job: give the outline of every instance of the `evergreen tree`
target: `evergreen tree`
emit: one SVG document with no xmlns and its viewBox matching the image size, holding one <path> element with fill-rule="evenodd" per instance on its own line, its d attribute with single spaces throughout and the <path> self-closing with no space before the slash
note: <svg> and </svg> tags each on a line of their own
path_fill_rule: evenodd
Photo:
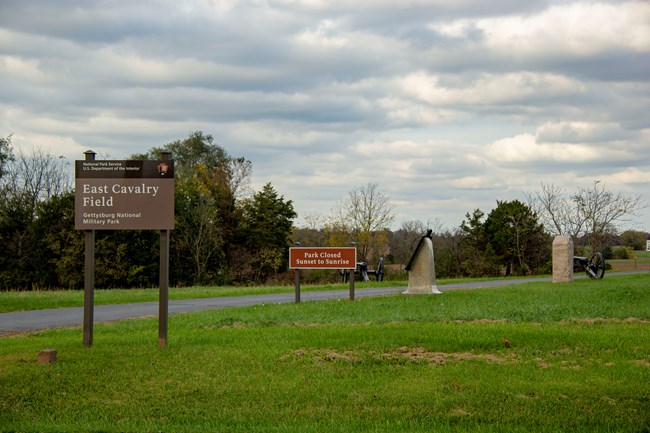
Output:
<svg viewBox="0 0 650 433">
<path fill-rule="evenodd" d="M 549 247 L 545 248 L 545 244 L 550 242 L 549 238 L 545 235 L 543 227 L 537 216 L 529 207 L 518 200 L 507 202 L 497 200 L 497 207 L 491 211 L 485 222 L 485 235 L 488 243 L 499 257 L 501 263 L 505 268 L 505 272 L 507 276 L 513 272 L 524 275 L 528 273 L 531 267 L 536 268 L 540 266 L 540 260 L 539 251 L 547 251 Z"/>
<path fill-rule="evenodd" d="M 279 195 L 269 182 L 259 192 L 253 195 L 251 199 L 244 201 L 242 208 L 242 238 L 252 258 L 254 280 L 263 281 L 271 275 L 287 268 L 288 250 L 291 245 L 291 238 L 293 222 L 297 215 L 295 211 L 291 200 L 285 200 L 283 196 Z"/>
</svg>

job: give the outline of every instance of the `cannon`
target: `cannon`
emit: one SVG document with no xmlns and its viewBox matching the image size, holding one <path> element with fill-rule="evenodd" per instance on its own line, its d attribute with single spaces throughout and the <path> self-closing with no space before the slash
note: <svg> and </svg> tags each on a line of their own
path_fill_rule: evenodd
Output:
<svg viewBox="0 0 650 433">
<path fill-rule="evenodd" d="M 592 279 L 601 279 L 604 277 L 605 269 L 605 261 L 603 255 L 599 252 L 592 254 L 588 259 L 587 257 L 573 256 L 574 263 L 580 265 L 585 271 L 587 276 Z"/>
<path fill-rule="evenodd" d="M 384 259 L 380 258 L 376 269 L 369 269 L 367 263 L 363 262 L 357 262 L 356 267 L 354 271 L 355 275 L 360 275 L 365 282 L 369 281 L 369 275 L 375 275 L 377 282 L 383 281 L 384 273 Z M 344 270 L 340 270 L 339 273 L 343 282 L 348 282 L 351 269 L 346 269 Z"/>
</svg>

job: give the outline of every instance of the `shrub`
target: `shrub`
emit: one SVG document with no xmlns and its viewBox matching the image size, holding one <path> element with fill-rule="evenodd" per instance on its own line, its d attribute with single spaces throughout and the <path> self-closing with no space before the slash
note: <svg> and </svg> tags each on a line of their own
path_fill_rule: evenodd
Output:
<svg viewBox="0 0 650 433">
<path fill-rule="evenodd" d="M 632 248 L 631 247 L 619 246 L 621 247 L 616 247 L 612 248 L 612 258 L 615 259 L 633 259 L 635 258 L 635 254 Z"/>
</svg>

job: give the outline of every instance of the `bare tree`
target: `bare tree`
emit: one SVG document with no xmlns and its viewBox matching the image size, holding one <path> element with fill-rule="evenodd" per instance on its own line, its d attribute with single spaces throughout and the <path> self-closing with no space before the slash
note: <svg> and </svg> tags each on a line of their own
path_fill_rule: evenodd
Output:
<svg viewBox="0 0 650 433">
<path fill-rule="evenodd" d="M 0 178 L 2 178 L 4 172 L 4 168 L 5 164 L 13 159 L 11 143 L 11 134 L 5 138 L 0 138 Z"/>
<path fill-rule="evenodd" d="M 595 180 L 591 188 L 579 188 L 576 193 L 569 195 L 557 185 L 541 183 L 541 191 L 534 192 L 534 195 L 528 194 L 528 200 L 532 207 L 538 214 L 547 231 L 554 235 L 568 234 L 576 239 L 585 235 L 594 249 L 602 249 L 606 235 L 618 225 L 631 222 L 645 205 L 641 195 L 629 196 L 607 190 L 601 181 Z"/>
<path fill-rule="evenodd" d="M 306 212 L 303 216 L 304 228 L 312 230 L 318 230 L 322 229 L 325 224 L 325 220 L 326 220 L 325 216 L 317 212 Z"/>
<path fill-rule="evenodd" d="M 9 161 L 5 170 L 1 185 L 3 194 L 13 196 L 21 196 L 24 202 L 29 208 L 29 215 L 34 217 L 36 209 L 38 203 L 45 201 L 56 195 L 69 191 L 72 185 L 71 179 L 68 170 L 68 163 L 63 156 L 55 156 L 38 148 L 34 148 L 30 155 L 20 151 Z"/>
<path fill-rule="evenodd" d="M 230 183 L 235 199 L 242 199 L 251 196 L 252 192 L 250 188 L 250 179 L 252 171 L 252 163 L 241 156 L 236 158 L 233 158 L 229 161 L 228 168 L 230 175 Z"/>
<path fill-rule="evenodd" d="M 621 193 L 615 193 L 606 189 L 600 181 L 595 181 L 590 189 L 582 188 L 571 198 L 577 207 L 577 213 L 585 222 L 585 231 L 592 247 L 599 251 L 604 245 L 604 240 L 609 231 L 617 224 L 630 223 L 644 205 L 641 195 L 633 196 L 626 196 Z"/>
<path fill-rule="evenodd" d="M 548 184 L 541 182 L 541 191 L 535 191 L 534 196 L 528 193 L 527 198 L 527 203 L 532 210 L 536 212 L 545 228 L 550 234 L 557 235 L 568 234 L 576 238 L 581 234 L 585 225 L 585 220 L 578 212 L 572 198 L 568 196 L 566 192 L 558 186 L 553 184 Z"/>
<path fill-rule="evenodd" d="M 348 196 L 337 205 L 334 218 L 343 226 L 347 227 L 350 231 L 350 235 L 356 243 L 361 260 L 367 261 L 372 258 L 372 254 L 377 253 L 381 245 L 387 243 L 387 232 L 395 218 L 393 213 L 394 207 L 390 202 L 390 196 L 376 183 L 369 183 L 364 187 L 358 188 L 350 192 Z"/>
</svg>

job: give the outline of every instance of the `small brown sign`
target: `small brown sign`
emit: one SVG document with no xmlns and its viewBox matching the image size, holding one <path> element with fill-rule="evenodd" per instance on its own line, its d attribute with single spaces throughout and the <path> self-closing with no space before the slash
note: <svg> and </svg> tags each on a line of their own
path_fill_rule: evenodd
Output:
<svg viewBox="0 0 650 433">
<path fill-rule="evenodd" d="M 356 269 L 356 248 L 352 247 L 290 247 L 289 264 L 289 269 Z"/>
<path fill-rule="evenodd" d="M 75 228 L 85 230 L 96 229 L 101 230 L 146 229 L 166 230 L 174 228 L 174 160 L 163 161 L 141 160 L 93 160 L 91 161 L 75 161 Z"/>
</svg>

